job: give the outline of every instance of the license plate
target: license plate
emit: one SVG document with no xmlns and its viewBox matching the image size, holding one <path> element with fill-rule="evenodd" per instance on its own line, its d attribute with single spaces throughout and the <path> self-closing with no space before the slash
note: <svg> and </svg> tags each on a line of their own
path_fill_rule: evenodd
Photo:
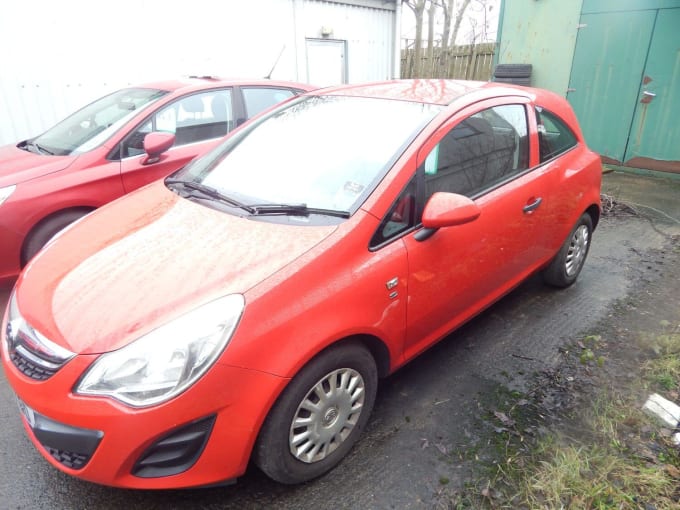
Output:
<svg viewBox="0 0 680 510">
<path fill-rule="evenodd" d="M 35 412 L 22 401 L 18 397 L 17 400 L 18 406 L 21 413 L 28 423 L 31 428 L 35 428 Z"/>
</svg>

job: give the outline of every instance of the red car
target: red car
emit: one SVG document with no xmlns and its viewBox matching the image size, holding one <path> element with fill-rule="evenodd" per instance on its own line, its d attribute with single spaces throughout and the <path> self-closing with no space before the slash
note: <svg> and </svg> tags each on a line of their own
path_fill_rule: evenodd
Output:
<svg viewBox="0 0 680 510">
<path fill-rule="evenodd" d="M 0 147 L 0 281 L 14 276 L 53 235 L 70 223 L 113 199 L 169 174 L 219 143 L 220 138 L 251 117 L 275 104 L 312 88 L 303 84 L 265 80 L 243 81 L 220 80 L 207 77 L 147 84 L 117 91 L 90 104 L 39 136 L 13 145 Z"/>
<path fill-rule="evenodd" d="M 191 487 L 231 481 L 243 474 L 250 460 L 279 483 L 299 483 L 321 475 L 337 465 L 361 435 L 374 403 L 378 378 L 390 374 L 538 271 L 551 286 L 572 285 L 582 269 L 600 213 L 601 159 L 587 148 L 573 112 L 564 99 L 547 91 L 492 83 L 416 80 L 339 87 L 304 94 L 257 118 L 229 137 L 220 146 L 171 175 L 98 210 L 54 238 L 24 269 L 11 295 L 2 330 L 2 361 L 8 382 L 16 393 L 28 437 L 54 467 L 80 478 L 106 485 L 134 488 Z"/>
</svg>

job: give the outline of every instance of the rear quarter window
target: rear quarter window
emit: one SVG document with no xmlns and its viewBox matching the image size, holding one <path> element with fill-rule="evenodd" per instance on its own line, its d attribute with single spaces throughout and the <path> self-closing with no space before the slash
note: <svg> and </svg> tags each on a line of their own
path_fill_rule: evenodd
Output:
<svg viewBox="0 0 680 510">
<path fill-rule="evenodd" d="M 541 107 L 536 107 L 536 113 L 540 152 L 540 159 L 541 163 L 549 160 L 568 150 L 577 144 L 577 139 L 573 132 L 564 121 L 555 114 Z"/>
</svg>

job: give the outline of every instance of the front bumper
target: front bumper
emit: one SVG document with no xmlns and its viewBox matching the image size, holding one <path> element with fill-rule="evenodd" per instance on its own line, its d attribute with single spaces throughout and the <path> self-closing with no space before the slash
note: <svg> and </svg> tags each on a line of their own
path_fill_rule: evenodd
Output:
<svg viewBox="0 0 680 510">
<path fill-rule="evenodd" d="M 46 381 L 32 380 L 20 372 L 8 358 L 4 337 L 2 343 L 2 362 L 9 383 L 24 406 L 23 419 L 25 428 L 34 445 L 51 464 L 62 471 L 82 479 L 109 486 L 146 489 L 182 488 L 215 484 L 234 479 L 244 473 L 260 426 L 269 408 L 288 380 L 256 371 L 217 364 L 193 386 L 173 400 L 152 408 L 134 409 L 107 398 L 84 397 L 71 392 L 71 387 L 96 356 L 77 356 Z"/>
<path fill-rule="evenodd" d="M 70 426 L 53 420 L 36 412 L 22 401 L 17 399 L 22 414 L 26 424 L 31 430 L 36 441 L 58 462 L 65 467 L 76 470 L 82 469 L 92 457 L 104 435 L 102 431 L 85 429 Z"/>
</svg>

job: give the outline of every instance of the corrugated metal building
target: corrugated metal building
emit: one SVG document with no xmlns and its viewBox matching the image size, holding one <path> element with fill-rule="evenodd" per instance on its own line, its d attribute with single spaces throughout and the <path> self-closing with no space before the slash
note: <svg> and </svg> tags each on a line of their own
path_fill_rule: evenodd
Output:
<svg viewBox="0 0 680 510">
<path fill-rule="evenodd" d="M 680 0 L 533 0 L 503 0 L 499 29 L 498 63 L 524 63 L 533 65 L 532 85 L 550 89 L 567 97 L 576 112 L 589 145 L 603 155 L 604 162 L 631 167 L 680 173 L 680 91 Z"/>
<path fill-rule="evenodd" d="M 399 52 L 401 2 L 394 0 L 276 0 L 239 1 L 194 0 L 190 2 L 154 0 L 120 0 L 106 5 L 88 0 L 34 0 L 28 4 L 10 1 L 3 6 L 0 23 L 0 101 L 0 145 L 15 142 L 40 133 L 81 106 L 122 86 L 148 81 L 191 75 L 214 75 L 228 77 L 264 77 L 270 74 L 273 79 L 300 81 L 320 85 L 390 79 L 399 76 Z"/>
</svg>

